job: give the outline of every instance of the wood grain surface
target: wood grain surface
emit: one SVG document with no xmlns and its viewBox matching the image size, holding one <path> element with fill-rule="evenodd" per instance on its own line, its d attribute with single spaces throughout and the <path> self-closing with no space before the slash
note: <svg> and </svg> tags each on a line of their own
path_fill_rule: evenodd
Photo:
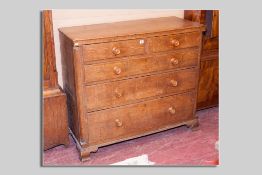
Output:
<svg viewBox="0 0 262 175">
<path fill-rule="evenodd" d="M 57 80 L 57 76 L 55 54 L 53 34 L 52 15 L 51 10 L 44 10 L 42 13 L 42 58 L 42 71 L 43 97 L 42 95 L 43 101 L 42 106 L 43 112 L 42 116 L 43 118 L 42 129 L 43 136 L 44 150 L 48 149 L 61 144 L 68 145 L 69 143 L 68 119 L 66 101 L 66 95 L 59 86 Z"/>
<path fill-rule="evenodd" d="M 199 83 L 198 92 L 198 101 L 197 106 L 198 110 L 210 107 L 217 106 L 219 101 L 219 80 L 218 76 L 219 72 L 219 33 L 219 10 L 185 10 L 185 19 L 197 22 L 206 25 L 206 30 L 203 35 L 201 61 L 201 67 Z"/>
</svg>

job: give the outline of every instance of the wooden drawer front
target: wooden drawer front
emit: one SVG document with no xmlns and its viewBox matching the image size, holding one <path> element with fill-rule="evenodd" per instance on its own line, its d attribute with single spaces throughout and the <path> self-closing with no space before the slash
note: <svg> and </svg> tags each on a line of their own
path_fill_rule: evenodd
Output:
<svg viewBox="0 0 262 175">
<path fill-rule="evenodd" d="M 189 119 L 193 116 L 194 101 L 195 95 L 193 92 L 152 100 L 141 103 L 134 104 L 114 109 L 104 110 L 87 114 L 87 118 L 89 129 L 89 143 L 94 144 L 105 143 L 111 141 L 125 138 L 130 137 L 141 134 L 173 125 L 179 122 L 182 122 Z M 83 134 L 88 135 L 88 132 Z"/>
<path fill-rule="evenodd" d="M 156 37 L 149 38 L 150 48 L 152 52 L 157 52 L 173 50 L 179 48 L 187 48 L 197 46 L 201 45 L 200 44 L 201 34 L 198 32 L 194 32 L 192 33 L 181 34 L 175 35 L 162 36 Z"/>
<path fill-rule="evenodd" d="M 170 53 L 166 54 L 160 54 L 149 57 L 139 57 L 131 59 L 125 59 L 125 60 L 108 63 L 97 64 L 91 65 L 84 65 L 85 77 L 85 83 L 91 83 L 96 81 L 100 81 L 119 78 L 140 74 L 166 70 L 177 68 L 189 67 L 196 66 L 198 62 L 198 58 L 199 50 L 197 49 L 183 49 L 185 50 L 180 50 Z"/>
<path fill-rule="evenodd" d="M 116 42 L 104 43 L 95 44 L 85 45 L 83 47 L 83 53 L 84 61 L 92 61 L 110 58 L 114 58 L 127 56 L 143 54 L 145 51 L 144 45 L 145 40 L 143 39 L 137 39 L 133 40 L 121 41 Z"/>
<path fill-rule="evenodd" d="M 189 69 L 180 71 L 165 73 L 137 78 L 130 79 L 124 80 L 95 85 L 85 87 L 85 92 L 86 106 L 88 112 L 107 107 L 117 106 L 125 104 L 128 104 L 140 99 L 162 95 L 180 92 L 191 89 L 195 88 L 197 72 L 196 69 Z"/>
</svg>

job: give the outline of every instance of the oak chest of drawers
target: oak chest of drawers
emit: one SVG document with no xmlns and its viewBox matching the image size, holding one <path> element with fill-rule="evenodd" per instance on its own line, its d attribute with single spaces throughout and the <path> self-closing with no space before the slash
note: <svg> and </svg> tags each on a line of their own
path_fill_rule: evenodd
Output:
<svg viewBox="0 0 262 175">
<path fill-rule="evenodd" d="M 82 160 L 86 160 L 91 152 L 96 151 L 98 147 L 150 134 L 183 125 L 193 127 L 198 125 L 198 121 L 195 115 L 198 78 L 199 70 L 199 55 L 200 55 L 203 26 L 199 24 L 174 17 L 164 17 L 158 18 L 82 26 L 60 28 L 60 39 L 64 88 L 68 98 L 68 102 L 70 127 Z"/>
</svg>

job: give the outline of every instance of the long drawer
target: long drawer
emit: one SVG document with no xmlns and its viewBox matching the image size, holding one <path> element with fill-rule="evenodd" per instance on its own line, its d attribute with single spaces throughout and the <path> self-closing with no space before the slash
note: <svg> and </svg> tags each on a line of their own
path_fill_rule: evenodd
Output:
<svg viewBox="0 0 262 175">
<path fill-rule="evenodd" d="M 85 83 L 90 83 L 98 81 L 121 78 L 134 75 L 159 71 L 172 69 L 188 67 L 196 66 L 198 62 L 198 57 L 199 49 L 184 49 L 173 52 L 163 54 L 159 54 L 152 56 L 137 57 L 128 59 L 124 59 L 120 61 L 105 63 L 89 65 L 84 65 L 84 79 Z"/>
<path fill-rule="evenodd" d="M 131 103 L 141 99 L 162 95 L 167 95 L 173 93 L 177 93 L 195 88 L 196 82 L 197 73 L 197 69 L 184 69 L 186 70 L 175 71 L 153 75 L 130 79 L 94 85 L 89 86 L 85 86 L 84 91 L 85 100 L 86 108 L 88 112 L 103 108 L 117 106 Z"/>
<path fill-rule="evenodd" d="M 189 92 L 182 94 L 161 98 L 156 99 L 140 103 L 129 105 L 122 107 L 89 113 L 86 116 L 86 120 L 85 120 L 88 124 L 89 129 L 84 132 L 84 137 L 89 137 L 89 141 L 90 145 L 109 142 L 113 140 L 117 140 L 130 137 L 152 131 L 167 127 L 188 120 L 193 117 L 193 111 L 195 99 L 195 92 Z"/>
<path fill-rule="evenodd" d="M 86 45 L 83 46 L 83 54 L 84 60 L 85 62 L 92 61 L 100 60 L 110 58 L 114 58 L 126 56 L 136 55 L 143 54 L 145 51 L 145 40 L 143 39 L 132 39 L 134 40 L 129 40 L 113 42 L 103 43 L 94 44 Z"/>
<path fill-rule="evenodd" d="M 201 38 L 201 33 L 199 32 L 195 32 L 191 33 L 181 34 L 176 35 L 172 35 L 162 36 L 152 37 L 148 39 L 149 45 L 149 47 L 152 52 L 159 52 L 166 51 L 175 50 L 179 48 L 187 48 L 192 47 L 199 46 Z"/>
</svg>

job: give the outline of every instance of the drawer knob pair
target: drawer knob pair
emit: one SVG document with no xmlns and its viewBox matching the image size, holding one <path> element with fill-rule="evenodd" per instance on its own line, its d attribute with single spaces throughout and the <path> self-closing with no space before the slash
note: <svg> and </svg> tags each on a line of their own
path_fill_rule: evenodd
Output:
<svg viewBox="0 0 262 175">
<path fill-rule="evenodd" d="M 173 46 L 176 47 L 180 45 L 180 44 L 179 40 L 175 39 L 173 39 L 170 41 Z"/>
<path fill-rule="evenodd" d="M 121 68 L 120 68 L 116 66 L 112 69 L 114 69 L 114 73 L 117 75 L 119 75 L 121 72 Z"/>
<path fill-rule="evenodd" d="M 178 84 L 179 83 L 175 80 L 171 80 L 170 82 L 173 87 L 176 87 Z"/>
<path fill-rule="evenodd" d="M 170 61 L 172 65 L 177 65 L 178 63 L 178 59 L 174 58 L 170 58 L 172 59 Z"/>
<path fill-rule="evenodd" d="M 115 47 L 113 47 L 112 52 L 114 55 L 119 55 L 121 52 L 119 48 Z"/>
<path fill-rule="evenodd" d="M 175 114 L 176 112 L 175 108 L 171 107 L 169 107 L 168 110 L 170 114 Z"/>
<path fill-rule="evenodd" d="M 117 119 L 115 121 L 117 127 L 121 127 L 123 124 L 121 120 Z"/>
</svg>

